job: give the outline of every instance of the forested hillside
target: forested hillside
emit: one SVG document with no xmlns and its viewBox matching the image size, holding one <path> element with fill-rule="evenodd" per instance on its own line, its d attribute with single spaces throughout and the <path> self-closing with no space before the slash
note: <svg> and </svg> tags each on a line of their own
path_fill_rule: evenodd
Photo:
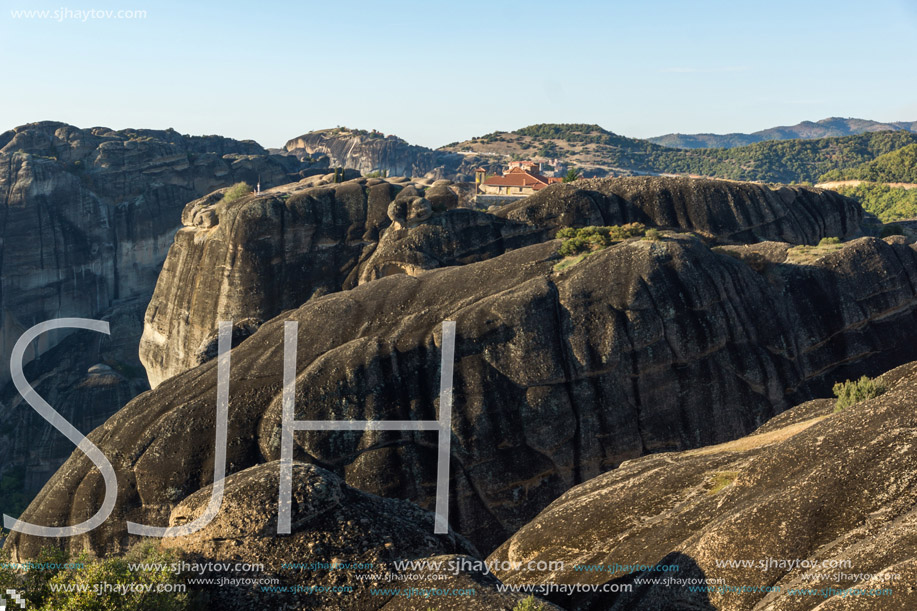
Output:
<svg viewBox="0 0 917 611">
<path fill-rule="evenodd" d="M 860 180 L 885 183 L 917 183 L 917 144 L 912 144 L 879 156 L 873 160 L 851 169 L 831 171 L 823 177 L 823 181 L 846 180 Z"/>
<path fill-rule="evenodd" d="M 563 162 L 598 174 L 613 173 L 685 174 L 742 180 L 786 183 L 817 182 L 825 175 L 857 169 L 874 161 L 879 163 L 876 171 L 893 171 L 908 160 L 905 152 L 902 161 L 893 156 L 881 163 L 878 158 L 908 146 L 917 152 L 917 135 L 905 131 L 872 133 L 834 138 L 765 141 L 742 147 L 713 149 L 671 149 L 646 141 L 619 136 L 597 125 L 583 124 L 537 124 L 511 132 L 497 132 L 446 146 L 444 150 L 479 153 L 510 158 L 559 159 Z"/>
</svg>

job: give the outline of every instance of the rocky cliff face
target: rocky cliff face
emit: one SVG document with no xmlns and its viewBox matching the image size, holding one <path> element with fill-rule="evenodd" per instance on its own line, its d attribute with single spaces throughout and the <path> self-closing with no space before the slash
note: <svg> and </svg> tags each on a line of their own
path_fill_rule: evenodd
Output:
<svg viewBox="0 0 917 611">
<path fill-rule="evenodd" d="M 425 176 L 438 179 L 447 178 L 459 180 L 472 180 L 476 159 L 467 159 L 461 155 L 409 144 L 396 136 L 385 136 L 377 132 L 338 128 L 310 132 L 290 140 L 285 144 L 285 150 L 298 156 L 327 157 L 331 166 L 354 169 L 363 174 L 384 170 L 390 176 L 420 177 Z"/>
<path fill-rule="evenodd" d="M 122 302 L 112 308 L 93 316 L 109 322 L 111 334 L 107 336 L 88 331 L 76 331 L 23 368 L 26 378 L 43 398 L 81 431 L 88 432 L 104 423 L 114 412 L 140 393 L 149 389 L 144 372 L 137 355 L 137 344 L 142 328 L 142 318 L 147 300 L 139 298 Z M 24 501 L 33 497 L 74 450 L 74 445 L 37 414 L 10 383 L 0 388 L 0 400 L 5 409 L 0 419 L 4 424 L 0 454 L 5 481 L 15 480 L 18 485 L 3 490 L 4 510 L 8 515 L 17 515 L 26 507 L 24 502 L 14 501 L 20 493 Z"/>
<path fill-rule="evenodd" d="M 190 203 L 182 215 L 184 226 L 177 234 L 148 308 L 139 352 L 153 386 L 212 357 L 219 320 L 245 321 L 236 334 L 239 340 L 282 311 L 301 305 L 312 297 L 351 288 L 369 280 L 396 273 L 418 273 L 422 270 L 494 257 L 510 247 L 533 243 L 526 226 L 472 210 L 453 210 L 459 200 L 453 186 L 443 182 L 430 186 L 377 179 L 356 179 L 334 185 L 319 176 L 229 203 L 222 201 L 220 192 Z"/>
<path fill-rule="evenodd" d="M 512 249 L 551 239 L 560 227 L 641 223 L 696 231 L 727 241 L 781 240 L 795 244 L 816 243 L 823 237 L 855 235 L 863 212 L 855 202 L 829 191 L 705 180 L 647 178 L 577 181 L 576 185 L 554 185 L 527 199 L 489 213 L 453 209 L 458 203 L 457 187 L 444 180 L 428 186 L 396 180 L 360 179 L 329 185 L 324 177 L 317 176 L 225 205 L 217 193 L 189 204 L 183 215 L 184 224 L 165 264 L 147 313 L 140 353 L 152 385 L 204 361 L 220 320 L 244 321 L 249 329 L 311 298 L 398 273 L 417 274 L 424 270 L 488 259 Z"/>
<path fill-rule="evenodd" d="M 189 200 L 241 180 L 269 185 L 289 182 L 304 166 L 293 157 L 270 156 L 258 144 L 213 136 L 185 137 L 173 131 L 82 129 L 60 123 L 46 122 L 19 127 L 0 136 L 0 275 L 0 387 L 9 380 L 9 358 L 12 347 L 23 331 L 40 322 L 61 317 L 89 318 L 135 316 L 134 324 L 118 324 L 117 331 L 131 336 L 105 339 L 97 334 L 83 333 L 67 353 L 51 351 L 68 337 L 69 331 L 52 332 L 40 337 L 27 352 L 27 361 L 46 355 L 48 360 L 35 367 L 34 374 L 51 375 L 42 390 L 59 400 L 89 377 L 88 369 L 98 363 L 114 367 L 119 381 L 105 387 L 114 392 L 86 395 L 78 403 L 87 409 L 85 423 L 102 421 L 147 386 L 137 355 L 143 308 L 135 303 L 149 298 L 176 230 L 180 227 L 181 210 Z M 40 422 L 36 426 L 13 424 L 34 421 L 32 411 L 10 387 L 0 391 L 3 401 L 0 428 L 9 438 L 5 446 L 15 453 L 0 455 L 0 464 L 18 463 L 22 444 L 35 460 L 28 471 L 54 470 L 72 449 L 51 450 L 59 434 Z"/>
<path fill-rule="evenodd" d="M 552 229 L 562 226 L 587 225 L 618 225 L 632 222 L 695 231 L 725 241 L 748 243 L 769 240 L 800 244 L 815 244 L 824 237 L 848 238 L 859 234 L 863 211 L 855 201 L 828 190 L 801 187 L 779 186 L 718 180 L 643 176 L 584 180 L 551 186 L 530 197 L 495 211 L 498 216 Z"/>
<path fill-rule="evenodd" d="M 378 279 L 348 290 L 316 298 L 264 324 L 233 350 L 228 468 L 232 473 L 279 457 L 283 321 L 299 321 L 297 419 L 424 420 L 435 419 L 442 320 L 456 320 L 457 326 L 451 525 L 485 550 L 492 549 L 565 490 L 643 454 L 715 444 L 744 435 L 795 402 L 826 392 L 834 380 L 874 372 L 917 357 L 911 337 L 917 330 L 917 253 L 901 239 L 860 238 L 828 253 L 810 252 L 802 264 L 788 247 L 775 249 L 783 258 L 750 264 L 733 253 L 714 251 L 693 235 L 664 233 L 662 240 L 628 240 L 596 253 L 577 264 L 557 272 L 556 241 L 516 249 L 485 261 Z M 124 520 L 164 524 L 178 501 L 208 483 L 212 466 L 216 364 L 212 361 L 169 379 L 133 401 L 91 436 L 109 456 L 121 456 L 119 502 L 105 533 L 69 541 L 71 547 L 103 550 L 125 545 Z M 330 469 L 361 490 L 432 506 L 436 441 L 424 433 L 366 431 L 297 433 L 297 459 Z M 100 478 L 82 454 L 74 454 L 25 513 L 27 521 L 56 525 L 93 512 L 103 494 Z M 26 551 L 40 542 L 15 535 L 11 545 Z"/>
<path fill-rule="evenodd" d="M 0 135 L 0 198 L 5 203 L 2 224 L 0 307 L 2 311 L 0 358 L 7 362 L 12 344 L 25 329 L 40 321 L 67 316 L 91 316 L 108 308 L 118 300 L 150 293 L 180 220 L 181 209 L 189 200 L 240 180 L 257 181 L 259 174 L 264 184 L 286 183 L 299 166 L 293 159 L 269 156 L 255 142 L 238 142 L 218 137 L 191 138 L 174 133 L 145 130 L 115 132 L 104 128 L 83 130 L 57 122 L 28 125 Z M 39 341 L 34 354 L 40 354 L 61 340 L 52 333 Z"/>
<path fill-rule="evenodd" d="M 708 609 L 798 611 L 809 609 L 909 609 L 917 606 L 917 594 L 912 586 L 917 576 L 917 559 L 913 542 L 917 459 L 912 451 L 917 423 L 912 401 L 917 389 L 917 366 L 909 363 L 884 375 L 890 390 L 879 397 L 832 414 L 835 400 L 818 400 L 803 404 L 771 420 L 754 434 L 735 441 L 698 450 L 638 458 L 570 490 L 494 552 L 490 560 L 564 562 L 565 569 L 553 572 L 501 572 L 499 576 L 508 583 L 633 583 L 636 578 L 708 579 L 723 586 L 692 592 L 683 584 L 636 585 L 630 594 L 568 597 L 559 602 L 567 609 Z M 617 563 L 621 565 L 676 564 L 679 572 L 582 570 Z M 718 566 L 717 561 L 751 561 L 751 565 Z M 850 594 L 849 588 L 874 594 Z"/>
</svg>

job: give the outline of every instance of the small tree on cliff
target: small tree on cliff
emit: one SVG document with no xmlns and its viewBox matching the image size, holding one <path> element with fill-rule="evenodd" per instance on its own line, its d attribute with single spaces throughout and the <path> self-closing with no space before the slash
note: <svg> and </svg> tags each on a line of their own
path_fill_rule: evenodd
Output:
<svg viewBox="0 0 917 611">
<path fill-rule="evenodd" d="M 571 167 L 563 178 L 563 182 L 566 183 L 573 182 L 579 178 L 579 172 L 577 168 Z"/>
</svg>

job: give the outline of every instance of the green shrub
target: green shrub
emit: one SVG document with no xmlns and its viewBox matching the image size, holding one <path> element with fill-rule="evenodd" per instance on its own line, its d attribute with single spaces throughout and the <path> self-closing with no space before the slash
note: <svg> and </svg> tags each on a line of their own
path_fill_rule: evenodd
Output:
<svg viewBox="0 0 917 611">
<path fill-rule="evenodd" d="M 535 598 L 534 595 L 531 595 L 521 601 L 515 606 L 513 607 L 513 611 L 541 611 L 544 609 L 544 605 Z"/>
<path fill-rule="evenodd" d="M 844 244 L 837 238 L 825 238 L 821 240 L 817 246 L 805 245 L 794 246 L 787 251 L 787 256 L 786 263 L 804 265 L 808 265 L 829 254 L 835 252 L 844 248 Z"/>
<path fill-rule="evenodd" d="M 658 229 L 654 228 L 648 228 L 645 233 L 644 239 L 653 241 L 657 241 L 662 238 L 662 234 Z"/>
<path fill-rule="evenodd" d="M 252 187 L 245 182 L 238 182 L 227 189 L 224 193 L 222 201 L 226 203 L 231 203 L 240 199 L 252 193 Z"/>
<path fill-rule="evenodd" d="M 29 562 L 62 565 L 70 563 L 70 567 L 50 570 L 28 569 L 14 569 L 6 565 L 0 566 L 0 588 L 19 590 L 28 602 L 27 608 L 43 611 L 183 611 L 195 608 L 196 601 L 188 593 L 180 591 L 185 582 L 169 568 L 180 558 L 175 553 L 160 550 L 155 542 L 147 541 L 134 547 L 122 558 L 94 559 L 85 554 L 72 559 L 65 551 L 55 548 L 45 548 Z M 128 563 L 160 564 L 162 568 L 139 571 L 131 571 Z M 0 563 L 9 562 L 9 551 L 0 552 Z M 120 591 L 116 589 L 119 585 L 124 589 Z"/>
<path fill-rule="evenodd" d="M 10 551 L 7 549 L 0 548 L 0 595 L 6 592 L 7 589 L 19 587 L 19 582 L 16 573 L 6 565 L 10 560 Z M 0 527 L 0 540 L 9 534 Z"/>
<path fill-rule="evenodd" d="M 877 183 L 917 183 L 917 144 L 910 144 L 878 156 L 872 160 L 838 174 L 843 179 L 862 180 Z"/>
<path fill-rule="evenodd" d="M 37 570 L 19 571 L 10 569 L 13 579 L 18 582 L 18 588 L 13 588 L 22 590 L 24 596 L 29 602 L 29 608 L 39 608 L 51 592 L 49 584 L 60 571 L 54 570 Z M 56 548 L 48 547 L 42 549 L 38 556 L 31 559 L 32 562 L 56 565 L 70 562 L 68 554 L 63 550 Z"/>
<path fill-rule="evenodd" d="M 738 476 L 738 472 L 734 471 L 725 471 L 716 473 L 711 477 L 708 483 L 708 494 L 712 495 L 717 493 L 731 485 L 735 482 Z"/>
<path fill-rule="evenodd" d="M 847 380 L 845 382 L 834 384 L 833 391 L 837 399 L 834 412 L 839 412 L 846 408 L 859 402 L 874 398 L 883 394 L 887 389 L 885 383 L 880 379 L 872 379 L 866 376 L 862 376 L 859 380 L 855 381 Z"/>
<path fill-rule="evenodd" d="M 644 236 L 648 230 L 642 223 L 631 223 L 621 226 L 590 226 L 576 229 L 572 228 L 564 228 L 557 232 L 556 237 L 565 240 L 557 252 L 563 256 L 574 256 L 586 252 L 593 252 L 605 248 L 613 243 L 636 237 Z"/>
</svg>

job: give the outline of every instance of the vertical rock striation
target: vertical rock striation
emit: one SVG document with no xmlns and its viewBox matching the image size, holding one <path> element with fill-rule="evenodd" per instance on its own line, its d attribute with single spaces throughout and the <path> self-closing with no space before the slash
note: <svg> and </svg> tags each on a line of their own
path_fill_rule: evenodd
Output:
<svg viewBox="0 0 917 611">
<path fill-rule="evenodd" d="M 284 320 L 299 321 L 297 420 L 435 420 L 442 320 L 457 321 L 450 523 L 482 550 L 490 550 L 570 487 L 640 455 L 719 443 L 744 435 L 796 402 L 826 393 L 835 380 L 873 373 L 917 357 L 912 338 L 917 331 L 917 252 L 900 238 L 861 238 L 806 264 L 776 261 L 758 269 L 730 254 L 713 251 L 695 236 L 668 233 L 658 241 L 634 239 L 610 247 L 558 272 L 557 241 L 516 249 L 488 260 L 426 271 L 416 275 L 396 274 L 317 298 L 264 324 L 232 351 L 229 471 L 277 460 L 280 449 L 282 336 Z M 100 548 L 124 544 L 123 519 L 159 523 L 167 519 L 177 500 L 207 484 L 212 469 L 215 386 L 215 361 L 174 376 L 133 401 L 92 435 L 107 454 L 125 457 L 119 503 L 106 539 L 72 540 L 71 546 Z M 356 488 L 384 496 L 410 499 L 429 509 L 435 494 L 436 443 L 430 434 L 385 431 L 297 432 L 296 458 L 335 472 Z M 89 515 L 102 496 L 101 480 L 83 455 L 75 453 L 31 506 L 25 517 L 42 524 L 65 524 L 72 515 Z M 36 544 L 14 535 L 13 546 Z"/>
<path fill-rule="evenodd" d="M 61 317 L 110 318 L 136 317 L 133 324 L 113 324 L 113 332 L 128 336 L 105 338 L 89 332 L 54 331 L 41 336 L 28 348 L 26 364 L 45 355 L 46 359 L 27 371 L 43 396 L 90 430 L 148 386 L 137 356 L 143 308 L 153 289 L 187 201 L 242 180 L 271 186 L 297 178 L 304 165 L 293 157 L 268 155 L 257 143 L 212 136 L 199 137 L 183 136 L 172 130 L 111 130 L 107 128 L 80 129 L 63 123 L 47 122 L 22 126 L 0 135 L 0 359 L 1 435 L 0 470 L 19 468 L 28 460 L 30 473 L 51 473 L 73 449 L 23 403 L 9 383 L 9 354 L 22 332 L 38 323 Z M 97 384 L 87 370 L 100 362 L 114 368 L 115 376 L 104 376 L 111 384 Z M 69 337 L 75 338 L 64 351 L 55 349 Z M 88 392 L 68 393 L 85 381 Z M 32 485 L 41 486 L 40 476 Z"/>
</svg>

